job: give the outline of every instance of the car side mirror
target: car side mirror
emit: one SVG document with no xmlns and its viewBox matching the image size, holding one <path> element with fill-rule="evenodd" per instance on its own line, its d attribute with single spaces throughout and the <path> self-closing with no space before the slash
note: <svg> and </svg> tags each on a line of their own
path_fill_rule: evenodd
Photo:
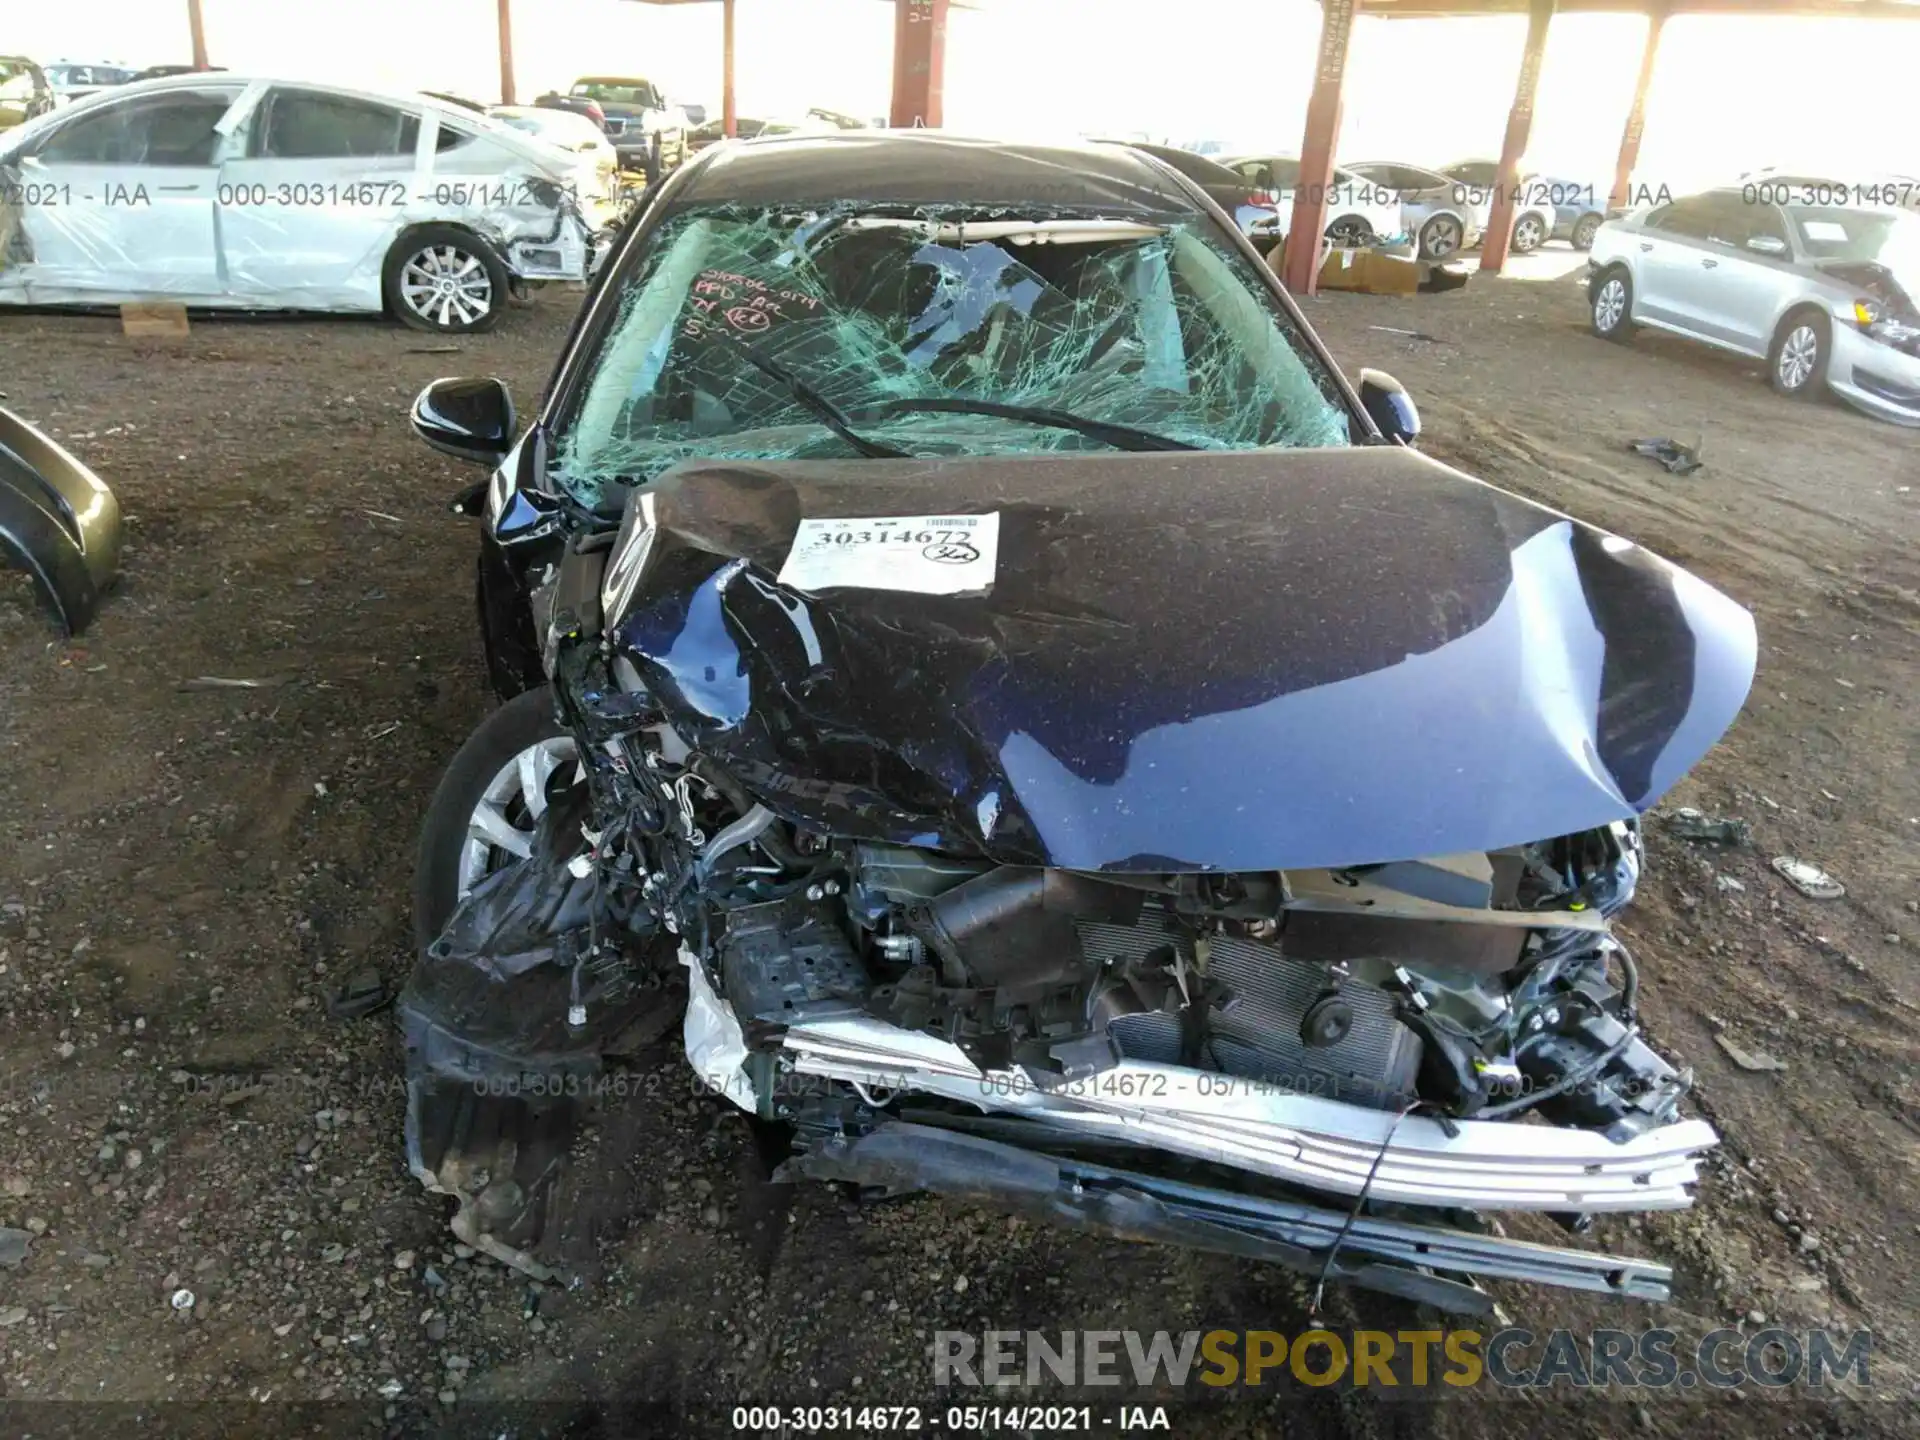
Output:
<svg viewBox="0 0 1920 1440">
<path fill-rule="evenodd" d="M 515 409 L 507 386 L 497 378 L 442 378 L 431 383 L 418 394 L 409 414 L 413 431 L 432 448 L 460 460 L 494 467 L 512 450 L 517 428 Z"/>
<path fill-rule="evenodd" d="M 1757 253 L 1770 256 L 1786 255 L 1788 249 L 1786 242 L 1775 236 L 1757 235 L 1748 238 L 1745 243 L 1746 248 Z"/>
<path fill-rule="evenodd" d="M 1411 445 L 1418 439 L 1421 427 L 1418 411 L 1410 395 L 1400 383 L 1386 372 L 1369 368 L 1360 370 L 1358 389 L 1362 407 L 1382 435 L 1390 441 Z"/>
</svg>

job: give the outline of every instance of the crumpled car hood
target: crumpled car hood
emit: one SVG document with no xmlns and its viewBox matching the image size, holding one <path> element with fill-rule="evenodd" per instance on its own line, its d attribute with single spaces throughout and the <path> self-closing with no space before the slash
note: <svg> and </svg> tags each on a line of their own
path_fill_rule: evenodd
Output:
<svg viewBox="0 0 1920 1440">
<path fill-rule="evenodd" d="M 657 535 L 636 601 L 615 627 L 616 644 L 680 729 L 779 813 L 836 833 L 984 853 L 1001 862 L 1140 872 L 1328 867 L 1490 849 L 1576 832 L 1643 813 L 1726 732 L 1752 683 L 1757 642 L 1750 614 L 1719 591 L 1638 547 L 1396 446 L 1313 450 L 753 463 L 683 462 L 650 486 Z M 776 582 L 802 519 L 997 514 L 998 569 L 984 594 L 935 595 L 856 587 L 803 592 Z"/>
</svg>

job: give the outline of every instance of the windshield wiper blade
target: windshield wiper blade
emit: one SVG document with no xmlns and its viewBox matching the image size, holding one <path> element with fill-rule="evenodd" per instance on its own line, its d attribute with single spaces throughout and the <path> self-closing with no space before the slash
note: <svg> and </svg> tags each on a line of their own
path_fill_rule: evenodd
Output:
<svg viewBox="0 0 1920 1440">
<path fill-rule="evenodd" d="M 780 362 L 757 352 L 754 347 L 721 328 L 712 332 L 723 336 L 749 364 L 786 388 L 793 398 L 856 451 L 869 458 L 915 458 L 911 453 L 861 435 L 855 431 L 844 412 L 811 385 Z"/>
<path fill-rule="evenodd" d="M 864 414 L 906 413 L 910 412 L 980 414 L 1041 426 L 1074 431 L 1126 451 L 1195 451 L 1203 447 L 1131 426 L 1080 416 L 1063 410 L 959 397 L 912 397 L 879 403 L 860 412 Z"/>
</svg>

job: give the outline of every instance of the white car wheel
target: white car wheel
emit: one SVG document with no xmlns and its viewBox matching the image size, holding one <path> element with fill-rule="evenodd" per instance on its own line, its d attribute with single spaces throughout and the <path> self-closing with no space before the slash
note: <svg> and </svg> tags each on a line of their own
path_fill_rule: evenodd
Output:
<svg viewBox="0 0 1920 1440">
<path fill-rule="evenodd" d="M 1443 214 L 1431 217 L 1422 228 L 1419 238 L 1420 253 L 1423 258 L 1441 261 L 1452 255 L 1461 248 L 1463 233 L 1459 222 L 1452 216 Z"/>
<path fill-rule="evenodd" d="M 490 329 L 507 307 L 510 278 L 502 261 L 483 242 L 455 225 L 428 225 L 401 238 L 388 255 L 383 280 L 388 309 L 411 328 L 440 333 L 471 333 Z"/>
<path fill-rule="evenodd" d="M 1539 217 L 1532 214 L 1522 216 L 1515 226 L 1512 237 L 1512 248 L 1515 253 L 1526 254 L 1538 249 L 1544 242 L 1546 237 L 1545 229 Z"/>
</svg>

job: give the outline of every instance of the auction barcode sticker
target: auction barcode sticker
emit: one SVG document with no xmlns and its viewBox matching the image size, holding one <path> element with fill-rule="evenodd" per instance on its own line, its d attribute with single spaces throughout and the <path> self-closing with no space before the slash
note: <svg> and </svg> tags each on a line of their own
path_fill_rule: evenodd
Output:
<svg viewBox="0 0 1920 1440">
<path fill-rule="evenodd" d="M 790 551 L 779 574 L 779 583 L 807 591 L 844 587 L 943 595 L 978 593 L 990 589 L 995 578 L 1000 512 L 971 516 L 805 519 L 800 522 Z"/>
</svg>

